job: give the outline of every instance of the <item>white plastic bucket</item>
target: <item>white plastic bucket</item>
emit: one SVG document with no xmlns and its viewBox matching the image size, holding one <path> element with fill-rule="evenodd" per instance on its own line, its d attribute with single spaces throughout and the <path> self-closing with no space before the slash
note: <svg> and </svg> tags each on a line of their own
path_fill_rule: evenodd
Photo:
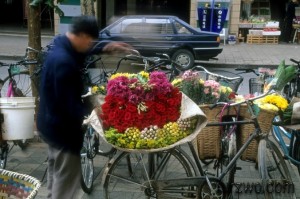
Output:
<svg viewBox="0 0 300 199">
<path fill-rule="evenodd" d="M 2 125 L 2 136 L 4 140 L 10 140 L 29 139 L 34 137 L 34 117 L 35 101 L 35 97 L 8 97 L 4 98 L 0 98 L 0 110 L 4 117 L 4 121 Z"/>
</svg>

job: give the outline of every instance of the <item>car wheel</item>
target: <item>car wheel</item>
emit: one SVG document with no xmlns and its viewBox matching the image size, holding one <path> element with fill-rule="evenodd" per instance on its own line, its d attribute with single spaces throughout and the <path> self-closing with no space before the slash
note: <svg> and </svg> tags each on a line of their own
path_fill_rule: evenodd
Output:
<svg viewBox="0 0 300 199">
<path fill-rule="evenodd" d="M 189 50 L 181 49 L 179 50 L 178 50 L 173 54 L 172 59 L 176 62 L 182 66 L 181 70 L 186 70 L 192 68 L 194 65 L 194 57 L 192 53 Z"/>
</svg>

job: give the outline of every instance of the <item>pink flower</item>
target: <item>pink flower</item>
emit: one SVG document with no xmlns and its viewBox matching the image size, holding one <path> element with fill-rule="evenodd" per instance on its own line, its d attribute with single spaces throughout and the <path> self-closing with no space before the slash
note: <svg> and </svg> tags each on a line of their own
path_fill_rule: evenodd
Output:
<svg viewBox="0 0 300 199">
<path fill-rule="evenodd" d="M 199 74 L 198 72 L 194 72 L 190 70 L 188 70 L 184 72 L 182 76 L 182 79 L 187 80 L 191 80 L 196 78 L 200 75 Z"/>
<path fill-rule="evenodd" d="M 219 98 L 219 93 L 217 92 L 212 92 L 212 95 L 216 97 L 217 98 Z"/>
<path fill-rule="evenodd" d="M 208 94 L 209 92 L 209 88 L 205 88 L 204 91 L 205 94 Z"/>
</svg>

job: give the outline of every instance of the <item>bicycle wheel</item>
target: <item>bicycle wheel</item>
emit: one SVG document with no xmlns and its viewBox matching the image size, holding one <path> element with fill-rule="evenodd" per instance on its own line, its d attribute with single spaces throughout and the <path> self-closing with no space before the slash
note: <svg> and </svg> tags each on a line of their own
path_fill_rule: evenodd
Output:
<svg viewBox="0 0 300 199">
<path fill-rule="evenodd" d="M 96 150 L 98 155 L 107 156 L 113 154 L 116 150 L 116 149 L 112 147 L 112 145 L 106 142 L 103 138 L 104 137 L 102 137 L 97 134 L 95 134 L 95 143 L 94 148 L 95 146 L 95 152 Z M 95 132 L 93 128 L 94 134 Z"/>
<path fill-rule="evenodd" d="M 232 160 L 236 153 L 236 136 L 235 132 L 233 133 L 227 137 L 227 135 L 224 136 L 221 143 L 222 147 L 222 152 L 221 156 L 217 162 L 217 176 L 220 177 L 220 175 L 224 172 L 226 168 L 229 164 L 231 160 Z M 232 185 L 234 182 L 234 177 L 236 170 L 236 163 L 235 163 L 224 177 L 223 176 L 222 182 L 225 184 L 226 188 L 226 197 L 230 197 L 230 196 L 232 192 Z"/>
<path fill-rule="evenodd" d="M 299 148 L 300 140 L 300 136 L 296 134 L 295 135 L 295 140 L 292 146 L 291 147 L 293 148 L 292 152 L 293 150 L 292 156 L 295 160 L 300 161 L 300 146 Z M 298 170 L 299 176 L 300 174 L 300 166 L 299 164 L 297 165 L 296 166 Z"/>
<path fill-rule="evenodd" d="M 273 194 L 276 194 L 273 185 L 276 183 L 281 183 L 281 185 L 283 185 L 287 183 L 292 183 L 292 179 L 285 161 L 282 156 L 281 152 L 273 142 L 269 140 L 262 139 L 259 143 L 258 150 L 258 165 L 259 173 L 263 181 L 265 187 L 264 188 L 265 198 L 273 198 Z"/>
<path fill-rule="evenodd" d="M 1 143 L 0 150 L 1 154 L 0 155 L 0 167 L 1 169 L 5 169 L 7 161 L 8 152 L 9 150 L 9 146 L 6 141 L 4 141 Z"/>
<path fill-rule="evenodd" d="M 152 180 L 174 179 L 192 176 L 194 171 L 193 172 L 185 157 L 181 153 L 176 150 L 172 150 L 165 152 L 144 154 L 123 152 L 110 162 L 108 167 L 104 175 L 104 195 L 106 199 L 114 199 L 118 198 L 127 199 L 156 198 L 155 188 L 151 184 Z M 178 195 L 182 197 L 181 191 L 190 188 L 184 187 L 179 187 L 171 193 L 170 198 L 178 198 Z"/>
<path fill-rule="evenodd" d="M 237 152 L 237 147 L 236 134 L 237 126 L 233 125 L 227 125 L 223 127 L 223 131 L 221 141 L 221 146 L 222 152 L 220 157 L 217 161 L 217 176 L 220 177 L 225 170 L 225 169 L 229 164 L 232 159 L 233 159 Z M 232 191 L 232 185 L 234 182 L 234 177 L 236 170 L 236 163 L 233 164 L 233 165 L 225 176 L 221 179 L 222 181 L 225 185 L 227 189 L 227 193 L 226 194 L 228 198 L 231 195 Z M 236 120 L 235 117 L 229 115 L 227 116 L 223 116 L 222 121 L 227 122 L 233 122 Z"/>
<path fill-rule="evenodd" d="M 29 71 L 21 71 L 21 72 L 17 74 L 13 74 L 12 77 L 15 80 L 18 94 L 20 98 L 22 96 L 27 97 L 32 97 L 32 93 L 31 80 L 29 73 Z M 6 77 L 3 81 L 3 85 L 1 91 L 1 97 L 6 97 L 9 85 L 9 77 Z"/>
<path fill-rule="evenodd" d="M 84 138 L 83 146 L 81 150 L 81 171 L 82 175 L 81 182 L 81 186 L 84 192 L 89 194 L 90 193 L 92 192 L 93 188 L 94 172 L 93 159 L 95 156 L 94 154 L 93 141 L 89 135 L 88 132 L 88 127 Z"/>
</svg>

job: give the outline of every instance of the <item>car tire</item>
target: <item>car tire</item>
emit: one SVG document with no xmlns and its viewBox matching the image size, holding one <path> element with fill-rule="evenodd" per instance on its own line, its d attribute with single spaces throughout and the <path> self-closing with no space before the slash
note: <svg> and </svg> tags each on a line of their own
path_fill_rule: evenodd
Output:
<svg viewBox="0 0 300 199">
<path fill-rule="evenodd" d="M 194 56 L 189 50 L 183 49 L 179 49 L 173 54 L 172 59 L 173 60 L 178 63 L 178 64 L 182 66 L 181 69 L 182 70 L 187 70 L 193 67 L 194 65 Z"/>
</svg>

